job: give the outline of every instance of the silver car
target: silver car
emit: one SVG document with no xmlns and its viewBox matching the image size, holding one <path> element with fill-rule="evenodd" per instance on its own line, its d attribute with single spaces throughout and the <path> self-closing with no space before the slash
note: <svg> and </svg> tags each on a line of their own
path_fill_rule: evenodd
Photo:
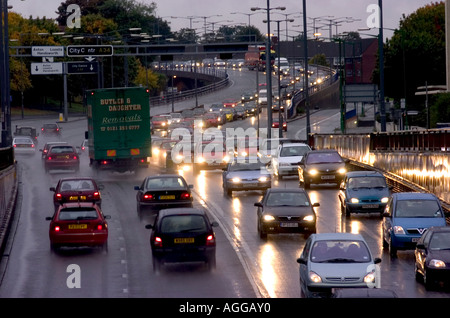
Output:
<svg viewBox="0 0 450 318">
<path fill-rule="evenodd" d="M 361 234 L 345 233 L 323 233 L 319 234 L 312 234 L 307 240 L 301 256 L 296 260 L 300 265 L 300 283 L 301 295 L 304 297 L 310 297 L 331 296 L 332 288 L 364 288 L 377 287 L 377 271 L 376 264 L 381 262 L 381 258 L 373 258 L 366 242 Z"/>
<path fill-rule="evenodd" d="M 271 188 L 271 175 L 267 168 L 266 164 L 261 162 L 258 157 L 236 157 L 233 161 L 228 164 L 227 168 L 223 168 L 223 188 L 225 193 L 230 196 L 233 191 L 258 190 L 262 190 L 264 191 Z"/>
</svg>

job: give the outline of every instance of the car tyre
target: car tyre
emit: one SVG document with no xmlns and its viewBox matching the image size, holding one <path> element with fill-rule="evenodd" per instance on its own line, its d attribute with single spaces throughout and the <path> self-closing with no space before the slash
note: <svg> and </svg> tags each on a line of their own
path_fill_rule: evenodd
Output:
<svg viewBox="0 0 450 318">
<path fill-rule="evenodd" d="M 267 232 L 265 232 L 262 228 L 261 223 L 258 219 L 258 229 L 257 227 L 259 238 L 260 236 L 260 239 L 266 240 L 267 238 Z"/>
<path fill-rule="evenodd" d="M 424 270 L 423 279 L 423 283 L 427 291 L 432 290 L 434 287 L 434 281 L 428 276 L 431 276 L 427 274 L 427 269 L 425 266 Z"/>
<path fill-rule="evenodd" d="M 389 246 L 388 244 L 389 249 L 389 253 L 391 257 L 395 258 L 397 255 L 397 249 L 393 246 L 392 239 L 389 240 Z"/>
<path fill-rule="evenodd" d="M 216 267 L 216 258 L 217 257 L 213 256 L 207 260 L 206 264 L 209 271 L 211 271 L 215 269 Z"/>
<path fill-rule="evenodd" d="M 158 258 L 157 257 L 153 257 L 152 263 L 153 265 L 153 270 L 155 273 L 159 273 L 161 270 L 162 265 L 162 261 Z"/>
</svg>

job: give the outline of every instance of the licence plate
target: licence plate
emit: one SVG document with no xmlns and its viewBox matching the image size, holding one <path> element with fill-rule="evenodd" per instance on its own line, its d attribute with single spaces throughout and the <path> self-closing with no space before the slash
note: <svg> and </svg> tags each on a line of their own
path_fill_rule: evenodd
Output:
<svg viewBox="0 0 450 318">
<path fill-rule="evenodd" d="M 194 243 L 194 238 L 175 238 L 174 241 L 174 243 Z"/>
<path fill-rule="evenodd" d="M 298 227 L 298 223 L 288 222 L 283 222 L 285 223 L 280 223 L 280 227 Z"/>
<path fill-rule="evenodd" d="M 82 200 L 86 200 L 86 196 L 70 196 L 69 199 L 71 201 Z"/>
<path fill-rule="evenodd" d="M 68 229 L 87 229 L 87 224 L 69 224 L 68 227 Z"/>
<path fill-rule="evenodd" d="M 417 243 L 418 242 L 420 238 L 412 238 L 412 241 L 413 243 Z"/>
<path fill-rule="evenodd" d="M 379 205 L 377 204 L 365 204 L 367 205 L 363 205 L 362 208 L 372 209 L 375 208 L 379 208 Z"/>
<path fill-rule="evenodd" d="M 321 176 L 321 179 L 324 180 L 335 179 L 335 176 L 333 175 L 324 175 L 326 176 Z"/>
<path fill-rule="evenodd" d="M 256 183 L 247 183 L 246 186 L 251 187 L 255 187 L 259 185 Z"/>
<path fill-rule="evenodd" d="M 162 200 L 168 200 L 175 199 L 175 195 L 163 195 L 159 197 L 161 201 Z"/>
</svg>

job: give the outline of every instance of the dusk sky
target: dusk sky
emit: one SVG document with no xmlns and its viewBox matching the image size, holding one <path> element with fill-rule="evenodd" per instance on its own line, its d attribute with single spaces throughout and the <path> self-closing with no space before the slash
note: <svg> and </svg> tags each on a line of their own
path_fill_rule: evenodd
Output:
<svg viewBox="0 0 450 318">
<path fill-rule="evenodd" d="M 249 8 L 254 7 L 267 8 L 267 1 L 261 0 L 189 0 L 170 0 L 160 1 L 140 0 L 139 2 L 148 4 L 154 1 L 157 5 L 156 15 L 170 22 L 173 31 L 189 27 L 189 17 L 193 16 L 200 17 L 207 17 L 206 21 L 215 23 L 217 29 L 220 25 L 248 24 L 248 14 L 253 13 Z M 307 0 L 307 10 L 308 23 L 312 23 L 316 17 L 316 27 L 320 25 L 318 18 L 339 21 L 344 17 L 350 17 L 357 21 L 350 23 L 343 23 L 338 26 L 338 32 L 353 31 L 363 28 L 367 28 L 369 19 L 373 13 L 370 6 L 378 4 L 378 0 Z M 429 0 L 384 0 L 383 5 L 383 20 L 384 28 L 397 29 L 403 14 L 407 16 L 422 7 L 433 2 Z M 56 18 L 56 11 L 62 0 L 9 0 L 8 4 L 13 6 L 12 10 L 21 14 L 26 18 L 30 16 Z M 300 13 L 303 7 L 303 0 L 270 0 L 270 8 L 282 6 L 286 7 L 286 11 L 279 11 L 271 10 L 271 20 L 285 20 L 288 13 L 288 19 L 296 20 L 288 25 L 288 36 L 296 35 L 303 30 L 302 24 L 303 18 Z M 262 22 L 266 17 L 266 10 L 261 10 L 259 14 L 250 16 L 251 24 L 257 26 L 264 34 L 268 27 Z M 204 28 L 204 19 L 198 18 L 193 20 L 193 28 Z M 320 30 L 324 37 L 329 35 L 329 27 Z M 285 35 L 285 21 L 280 26 L 280 33 Z M 272 31 L 277 29 L 275 22 L 270 25 Z M 385 37 L 389 36 L 392 32 L 385 30 Z M 331 28 L 334 35 L 336 27 Z M 169 18 L 172 16 L 180 17 L 175 19 Z M 376 31 L 364 32 L 374 34 Z M 237 14 L 230 14 L 233 12 L 240 12 Z"/>
</svg>

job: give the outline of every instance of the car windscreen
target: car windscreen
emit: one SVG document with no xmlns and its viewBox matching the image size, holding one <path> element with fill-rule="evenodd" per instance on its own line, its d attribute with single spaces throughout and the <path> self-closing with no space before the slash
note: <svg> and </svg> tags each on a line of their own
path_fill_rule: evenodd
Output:
<svg viewBox="0 0 450 318">
<path fill-rule="evenodd" d="M 185 184 L 181 178 L 173 177 L 168 177 L 164 178 L 151 178 L 147 180 L 145 187 L 148 189 L 185 189 L 186 185 Z"/>
<path fill-rule="evenodd" d="M 95 208 L 67 208 L 61 210 L 58 217 L 59 220 L 81 220 L 96 219 L 99 217 Z"/>
<path fill-rule="evenodd" d="M 436 200 L 429 200 L 411 199 L 409 200 L 398 200 L 396 205 L 395 212 L 395 217 L 406 218 L 419 218 L 424 217 L 428 218 L 439 217 L 443 217 L 442 212 L 438 203 Z"/>
<path fill-rule="evenodd" d="M 262 163 L 258 161 L 257 162 L 236 160 L 231 163 L 228 170 L 231 171 L 255 171 L 259 170 L 262 172 L 267 172 L 267 169 L 266 164 Z"/>
<path fill-rule="evenodd" d="M 376 188 L 386 188 L 387 186 L 385 178 L 381 177 L 366 177 L 362 176 L 364 177 L 353 177 L 349 178 L 348 183 L 348 187 L 352 189 Z"/>
<path fill-rule="evenodd" d="M 81 191 L 94 190 L 95 188 L 93 183 L 92 180 L 91 180 L 85 179 L 87 180 L 70 180 L 62 181 L 60 187 L 62 192 L 63 191 Z"/>
<path fill-rule="evenodd" d="M 200 215 L 174 215 L 172 216 L 165 216 L 161 221 L 160 231 L 165 234 L 176 233 L 204 232 L 207 230 L 207 225 L 204 217 Z"/>
<path fill-rule="evenodd" d="M 268 195 L 266 202 L 266 206 L 310 206 L 309 201 L 305 193 L 299 192 L 273 192 Z"/>
<path fill-rule="evenodd" d="M 307 159 L 307 164 L 322 163 L 342 163 L 343 161 L 339 154 L 337 153 L 332 152 L 330 153 L 314 153 L 309 155 Z"/>
<path fill-rule="evenodd" d="M 366 245 L 363 241 L 351 240 L 321 240 L 314 243 L 311 250 L 311 261 L 318 263 L 354 263 L 367 262 L 371 261 L 370 253 Z"/>
<path fill-rule="evenodd" d="M 309 147 L 305 146 L 286 146 L 281 149 L 280 154 L 281 157 L 299 156 L 303 156 L 310 150 Z"/>
<path fill-rule="evenodd" d="M 450 250 L 450 232 L 438 232 L 433 234 L 432 238 L 430 239 L 429 248 L 432 250 Z"/>
<path fill-rule="evenodd" d="M 74 153 L 74 151 L 72 147 L 68 146 L 68 147 L 63 146 L 61 146 L 56 147 L 51 147 L 50 152 L 50 153 L 55 154 L 73 153 Z"/>
</svg>

